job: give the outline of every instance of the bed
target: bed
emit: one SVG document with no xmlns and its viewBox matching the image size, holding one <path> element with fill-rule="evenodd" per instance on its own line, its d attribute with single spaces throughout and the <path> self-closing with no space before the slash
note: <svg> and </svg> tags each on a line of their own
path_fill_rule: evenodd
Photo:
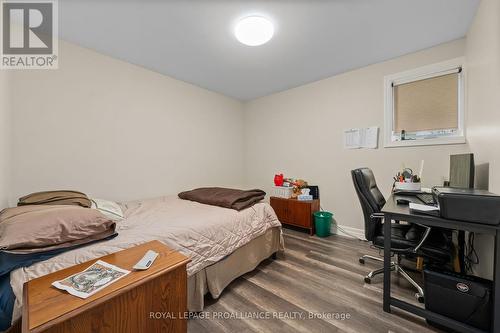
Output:
<svg viewBox="0 0 500 333">
<path fill-rule="evenodd" d="M 10 283 L 16 299 L 14 305 L 12 320 L 13 324 L 21 316 L 22 302 L 22 287 L 24 282 L 67 267 L 152 240 L 158 240 L 190 257 L 192 261 L 187 267 L 188 277 L 188 310 L 193 311 L 202 311 L 204 296 L 209 293 L 212 297 L 217 298 L 226 286 L 237 277 L 252 270 L 263 260 L 284 249 L 280 223 L 269 204 L 261 202 L 241 211 L 217 207 L 180 199 L 176 196 L 168 196 L 153 199 L 130 202 L 121 204 L 126 219 L 117 223 L 118 237 L 65 252 L 49 259 L 24 268 L 16 269 L 10 273 Z"/>
</svg>

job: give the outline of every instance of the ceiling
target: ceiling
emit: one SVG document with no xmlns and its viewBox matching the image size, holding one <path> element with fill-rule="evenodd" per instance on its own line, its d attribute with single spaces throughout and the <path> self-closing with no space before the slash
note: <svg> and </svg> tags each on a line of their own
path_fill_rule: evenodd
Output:
<svg viewBox="0 0 500 333">
<path fill-rule="evenodd" d="M 465 36 L 480 0 L 344 0 L 318 1 L 278 0 L 274 1 L 188 0 L 169 1 L 165 0 L 59 0 L 59 22 L 61 38 L 160 73 L 245 101 L 304 84 L 459 38 Z M 234 23 L 240 18 L 257 13 L 272 20 L 276 30 L 273 39 L 264 46 L 251 47 L 238 43 L 233 34 Z"/>
</svg>

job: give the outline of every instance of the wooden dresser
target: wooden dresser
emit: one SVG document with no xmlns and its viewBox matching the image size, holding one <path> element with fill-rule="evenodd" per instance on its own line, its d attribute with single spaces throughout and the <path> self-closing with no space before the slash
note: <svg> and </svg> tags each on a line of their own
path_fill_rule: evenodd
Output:
<svg viewBox="0 0 500 333">
<path fill-rule="evenodd" d="M 276 213 L 278 218 L 282 224 L 294 226 L 309 230 L 310 235 L 314 235 L 314 222 L 313 213 L 320 210 L 320 200 L 302 201 L 294 199 L 287 199 L 275 197 L 270 197 L 270 204 Z"/>
<path fill-rule="evenodd" d="M 187 282 L 186 265 L 190 260 L 183 255 L 169 248 L 158 241 L 153 241 L 62 270 L 24 283 L 24 304 L 22 320 L 22 332 L 48 332 L 52 333 L 73 332 L 187 332 Z M 99 259 L 130 271 L 131 273 L 86 299 L 80 299 L 50 285 L 53 281 L 60 280 L 85 269 Z M 144 271 L 134 271 L 132 267 L 149 249 L 160 254 L 150 268 Z"/>
</svg>

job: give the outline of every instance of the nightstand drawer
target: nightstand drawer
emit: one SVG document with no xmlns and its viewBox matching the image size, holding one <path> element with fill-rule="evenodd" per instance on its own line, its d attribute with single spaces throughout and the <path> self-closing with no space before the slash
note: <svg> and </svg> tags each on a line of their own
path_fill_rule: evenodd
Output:
<svg viewBox="0 0 500 333">
<path fill-rule="evenodd" d="M 306 228 L 312 228 L 312 218 L 311 205 L 299 203 L 295 204 L 291 202 L 288 206 L 288 210 L 289 216 L 287 217 L 289 223 L 298 226 Z"/>
</svg>

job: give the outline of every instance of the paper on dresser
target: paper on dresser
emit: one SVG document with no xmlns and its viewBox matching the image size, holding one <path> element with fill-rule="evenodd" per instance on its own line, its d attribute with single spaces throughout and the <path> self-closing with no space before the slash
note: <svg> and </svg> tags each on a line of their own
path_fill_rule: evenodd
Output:
<svg viewBox="0 0 500 333">
<path fill-rule="evenodd" d="M 99 260 L 83 271 L 75 274 L 65 279 L 53 282 L 52 285 L 58 289 L 65 290 L 72 295 L 85 299 L 120 279 L 130 273 L 130 271 L 123 269 L 100 260 Z"/>
</svg>

